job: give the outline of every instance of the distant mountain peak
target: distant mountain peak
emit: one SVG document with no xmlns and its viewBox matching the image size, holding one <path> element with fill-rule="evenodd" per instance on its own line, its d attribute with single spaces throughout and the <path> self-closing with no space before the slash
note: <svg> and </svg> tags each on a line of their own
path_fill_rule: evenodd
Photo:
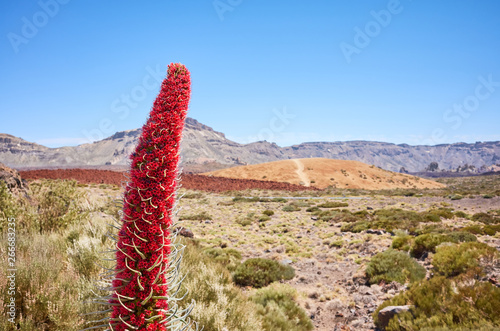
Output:
<svg viewBox="0 0 500 331">
<path fill-rule="evenodd" d="M 433 146 L 411 146 L 407 144 L 397 144 L 382 142 L 361 141 L 307 142 L 285 147 L 265 141 L 242 144 L 227 139 L 224 134 L 192 118 L 187 118 L 182 142 L 181 155 L 184 168 L 212 164 L 214 169 L 243 164 L 252 164 L 297 158 L 326 158 L 344 160 L 353 160 L 375 165 L 386 170 L 398 171 L 403 167 L 406 171 L 413 172 L 423 171 L 432 162 L 437 162 L 440 169 L 449 170 L 467 164 L 479 169 L 484 166 L 492 166 L 500 161 L 500 142 L 487 142 L 444 144 Z M 137 144 L 141 128 L 117 132 L 109 137 L 91 144 L 84 144 L 73 147 L 50 148 L 4 133 L 0 133 L 0 161 L 13 168 L 90 167 L 112 166 L 117 167 L 127 167 L 130 155 Z"/>
</svg>

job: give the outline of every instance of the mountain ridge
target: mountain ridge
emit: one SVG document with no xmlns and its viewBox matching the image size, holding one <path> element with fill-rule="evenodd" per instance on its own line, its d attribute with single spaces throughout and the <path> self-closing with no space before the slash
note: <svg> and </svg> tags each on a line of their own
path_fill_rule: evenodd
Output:
<svg viewBox="0 0 500 331">
<path fill-rule="evenodd" d="M 424 171 L 431 162 L 437 162 L 439 169 L 454 170 L 459 167 L 466 167 L 471 170 L 492 166 L 500 162 L 500 141 L 487 142 L 442 144 L 432 146 L 426 145 L 413 145 L 358 140 L 354 141 L 320 142 L 306 142 L 290 146 L 281 147 L 274 143 L 259 141 L 247 144 L 241 144 L 227 139 L 224 133 L 218 131 L 192 118 L 187 118 L 181 148 L 182 166 L 186 169 L 201 167 L 201 171 L 208 171 L 231 166 L 253 164 L 290 159 L 317 157 L 344 160 L 352 160 L 374 165 L 386 170 L 415 172 Z M 105 167 L 128 168 L 129 158 L 137 143 L 141 129 L 135 129 L 118 132 L 102 140 L 77 146 L 52 148 L 27 141 L 9 134 L 0 133 L 0 161 L 10 167 L 18 169 L 40 168 Z"/>
</svg>

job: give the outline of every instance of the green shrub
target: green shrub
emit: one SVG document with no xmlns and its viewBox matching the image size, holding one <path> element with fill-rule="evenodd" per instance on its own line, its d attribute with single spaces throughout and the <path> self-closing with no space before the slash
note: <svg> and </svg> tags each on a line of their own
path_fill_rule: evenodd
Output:
<svg viewBox="0 0 500 331">
<path fill-rule="evenodd" d="M 405 251 L 409 251 L 410 249 L 413 238 L 412 236 L 407 234 L 404 232 L 400 232 L 396 234 L 396 235 L 393 239 L 391 246 L 394 249 Z"/>
<path fill-rule="evenodd" d="M 248 217 L 241 217 L 243 218 L 238 218 L 234 221 L 238 224 L 244 227 L 250 225 L 254 222 L 254 220 Z"/>
<path fill-rule="evenodd" d="M 295 275 L 295 270 L 291 266 L 280 264 L 279 262 L 272 260 L 260 258 L 252 258 L 247 260 L 236 268 L 233 277 L 235 283 L 241 286 L 250 286 L 258 288 L 266 286 L 275 281 L 284 279 L 288 280 L 293 278 Z"/>
<path fill-rule="evenodd" d="M 238 287 L 233 284 L 230 273 L 224 265 L 215 261 L 211 256 L 220 256 L 218 251 L 204 252 L 196 241 L 182 239 L 187 246 L 183 256 L 181 267 L 187 274 L 180 290 L 187 295 L 178 303 L 181 309 L 187 308 L 193 299 L 196 303 L 190 317 L 206 330 L 221 330 L 225 328 L 232 330 L 253 331 L 262 329 L 262 319 L 257 312 L 257 306 L 244 295 Z M 221 254 L 235 256 L 227 251 Z"/>
<path fill-rule="evenodd" d="M 267 216 L 271 216 L 274 215 L 274 211 L 273 210 L 269 210 L 267 209 L 262 212 L 262 213 Z"/>
<path fill-rule="evenodd" d="M 492 194 L 486 194 L 482 196 L 484 197 L 482 198 L 487 199 L 491 199 L 495 196 Z"/>
<path fill-rule="evenodd" d="M 358 233 L 369 229 L 375 227 L 373 227 L 371 222 L 363 221 L 357 221 L 359 222 L 349 223 L 345 224 L 341 226 L 341 231 L 344 232 L 349 232 Z"/>
<path fill-rule="evenodd" d="M 266 215 L 263 215 L 259 217 L 258 220 L 260 222 L 265 222 L 271 220 L 271 217 L 270 217 Z"/>
<path fill-rule="evenodd" d="M 500 218 L 495 217 L 489 214 L 480 212 L 482 213 L 477 213 L 472 216 L 471 220 L 473 221 L 480 222 L 486 224 L 495 224 L 500 222 Z"/>
<path fill-rule="evenodd" d="M 352 214 L 359 217 L 363 217 L 364 218 L 368 216 L 369 214 L 370 213 L 366 210 L 360 210 L 355 212 Z"/>
<path fill-rule="evenodd" d="M 422 215 L 424 219 L 424 222 L 441 222 L 441 219 L 439 215 L 432 213 L 426 212 L 428 213 L 423 213 Z"/>
<path fill-rule="evenodd" d="M 243 197 L 237 196 L 232 199 L 233 202 L 259 202 L 260 200 L 260 198 L 258 197 Z"/>
<path fill-rule="evenodd" d="M 179 220 L 212 220 L 212 216 L 210 215 L 205 211 L 202 212 L 198 214 L 180 215 L 179 218 Z"/>
<path fill-rule="evenodd" d="M 469 215 L 462 211 L 456 211 L 454 214 L 455 216 L 460 218 L 464 218 L 468 219 L 469 217 Z"/>
<path fill-rule="evenodd" d="M 442 218 L 448 219 L 452 219 L 454 215 L 452 209 L 448 208 L 439 208 L 437 209 L 432 209 L 427 212 L 429 214 L 436 215 Z"/>
<path fill-rule="evenodd" d="M 476 242 L 477 240 L 476 236 L 473 234 L 469 232 L 463 231 L 456 231 L 447 234 L 452 240 L 454 242 Z"/>
<path fill-rule="evenodd" d="M 288 201 L 284 198 L 279 197 L 273 198 L 267 198 L 251 197 L 247 197 L 237 196 L 232 199 L 233 202 L 246 202 L 250 203 L 255 202 L 272 202 L 285 203 Z"/>
<path fill-rule="evenodd" d="M 65 252 L 65 243 L 63 238 L 53 235 L 41 235 L 37 233 L 29 233 L 17 237 L 16 286 L 15 304 L 16 308 L 16 324 L 7 322 L 7 318 L 0 318 L 0 330 L 76 330 L 84 328 L 83 320 L 79 314 L 83 312 L 81 300 L 89 297 L 91 285 L 84 279 L 80 278 L 78 274 L 69 264 Z M 7 294 L 7 279 L 3 275 L 0 279 L 0 302 L 6 302 L 10 300 Z M 7 316 L 8 307 L 0 304 L 0 311 L 3 316 Z M 15 326 L 19 322 L 19 328 Z M 5 237 L 3 242 L 7 242 Z"/>
<path fill-rule="evenodd" d="M 437 246 L 444 242 L 453 242 L 453 239 L 446 235 L 434 233 L 427 233 L 429 234 L 424 234 L 416 237 L 411 248 L 410 252 L 413 257 L 420 258 L 426 253 L 430 252 L 434 253 Z"/>
<path fill-rule="evenodd" d="M 465 227 L 460 230 L 466 232 L 468 232 L 477 235 L 483 234 L 483 229 L 481 226 L 477 225 L 470 225 L 472 226 Z"/>
<path fill-rule="evenodd" d="M 497 225 L 485 225 L 483 228 L 483 233 L 487 235 L 493 236 L 498 232 L 500 232 L 500 224 L 495 224 Z"/>
<path fill-rule="evenodd" d="M 77 240 L 70 244 L 67 250 L 68 257 L 76 271 L 81 275 L 90 280 L 92 276 L 96 276 L 100 269 L 97 263 L 100 261 L 100 256 L 98 252 L 98 249 L 100 245 L 100 240 L 93 238 L 86 237 L 82 240 Z"/>
<path fill-rule="evenodd" d="M 465 330 L 495 330 L 500 324 L 500 289 L 487 282 L 467 282 L 459 286 L 453 281 L 441 276 L 436 277 L 413 284 L 408 291 L 403 292 L 379 306 L 373 314 L 374 323 L 379 327 L 378 312 L 388 306 L 409 304 L 414 306 L 410 311 L 399 314 L 390 321 L 386 331 L 420 330 L 456 329 Z"/>
<path fill-rule="evenodd" d="M 190 192 L 192 193 L 187 193 L 183 195 L 182 196 L 183 199 L 199 199 L 204 197 L 204 195 L 200 192 Z"/>
<path fill-rule="evenodd" d="M 343 245 L 343 240 L 337 240 L 335 241 L 329 242 L 328 245 L 330 248 L 336 247 L 334 248 L 341 248 Z"/>
<path fill-rule="evenodd" d="M 300 211 L 300 208 L 292 204 L 290 204 L 285 206 L 281 209 L 286 212 L 291 212 Z"/>
<path fill-rule="evenodd" d="M 404 252 L 389 249 L 374 256 L 368 264 L 366 270 L 366 274 L 371 284 L 379 283 L 382 281 L 389 283 L 392 281 L 396 281 L 402 284 L 419 280 L 425 277 L 426 272 L 424 268 L 418 264 L 416 260 L 413 259 Z"/>
<path fill-rule="evenodd" d="M 461 231 L 469 232 L 473 234 L 480 235 L 488 235 L 493 236 L 498 232 L 500 232 L 500 224 L 497 224 L 493 225 L 483 225 L 485 226 L 474 225 L 462 228 Z"/>
<path fill-rule="evenodd" d="M 215 247 L 216 248 L 208 248 L 203 250 L 204 253 L 210 257 L 216 262 L 221 264 L 227 268 L 231 272 L 235 270 L 240 263 L 242 257 L 240 252 L 235 249 Z"/>
<path fill-rule="evenodd" d="M 84 193 L 78 188 L 76 180 L 43 180 L 38 183 L 32 183 L 30 187 L 33 199 L 36 203 L 38 209 L 35 218 L 35 225 L 39 233 L 62 230 L 75 223 L 84 221 L 88 216 L 88 212 L 82 208 L 82 202 L 84 198 Z"/>
<path fill-rule="evenodd" d="M 419 214 L 413 211 L 408 211 L 395 208 L 391 209 L 381 209 L 374 212 L 375 220 L 372 228 L 377 229 L 384 229 L 389 232 L 392 232 L 397 229 L 413 231 L 418 227 L 419 223 L 424 221 L 423 217 Z"/>
<path fill-rule="evenodd" d="M 334 208 L 347 207 L 349 206 L 348 203 L 343 202 L 329 201 L 318 205 L 317 207 L 322 208 Z"/>
<path fill-rule="evenodd" d="M 310 207 L 306 209 L 306 212 L 314 212 L 321 211 L 321 209 L 319 207 L 315 206 L 311 207 Z"/>
<path fill-rule="evenodd" d="M 444 234 L 449 232 L 449 229 L 441 224 L 442 223 L 437 223 L 439 224 L 433 223 L 435 224 L 425 225 L 417 229 L 413 232 L 413 235 L 418 236 L 423 234 L 436 233 Z"/>
<path fill-rule="evenodd" d="M 76 230 L 74 230 L 70 232 L 66 238 L 66 239 L 70 244 L 74 244 L 79 239 L 80 235 L 80 231 Z"/>
<path fill-rule="evenodd" d="M 312 204 L 306 201 L 297 200 L 290 203 L 290 205 L 292 205 L 296 207 L 308 207 Z"/>
<path fill-rule="evenodd" d="M 340 222 L 352 223 L 364 220 L 365 219 L 364 215 L 358 214 L 358 215 L 350 213 L 349 211 L 343 211 L 339 212 L 333 211 L 333 215 L 329 217 L 322 217 L 322 219 L 326 221 L 326 220 L 330 221 L 334 223 L 342 223 Z"/>
<path fill-rule="evenodd" d="M 258 290 L 251 296 L 251 300 L 258 305 L 258 313 L 263 317 L 263 329 L 273 331 L 295 331 L 312 330 L 314 327 L 305 311 L 294 301 L 298 298 L 296 290 L 289 286 L 284 284 L 273 284 L 269 286 Z"/>
<path fill-rule="evenodd" d="M 279 197 L 276 197 L 269 200 L 271 202 L 286 203 L 287 201 L 287 199 Z"/>
<path fill-rule="evenodd" d="M 432 263 L 435 269 L 438 273 L 447 277 L 456 276 L 473 268 L 479 267 L 480 260 L 487 261 L 492 265 L 497 258 L 498 254 L 495 248 L 491 247 L 486 244 L 477 242 L 468 242 L 458 245 L 439 246 L 433 258 Z"/>
<path fill-rule="evenodd" d="M 342 221 L 356 221 L 352 224 L 344 225 L 341 229 L 342 231 L 359 232 L 369 229 L 382 229 L 388 232 L 393 232 L 396 230 L 406 230 L 412 233 L 416 232 L 420 222 L 429 222 L 422 215 L 413 211 L 408 211 L 394 208 L 392 209 L 384 209 L 376 210 L 371 217 L 368 213 L 364 213 L 350 214 L 357 218 L 357 220 L 345 217 Z M 367 219 L 368 217 L 372 218 L 368 223 Z"/>
<path fill-rule="evenodd" d="M 453 194 L 455 195 L 451 195 L 450 198 L 452 200 L 460 200 L 464 197 L 463 196 L 458 194 Z"/>
<path fill-rule="evenodd" d="M 0 181 L 0 232 L 2 232 L 3 228 L 6 228 L 6 223 L 9 218 L 15 218 L 17 222 L 17 217 L 20 212 L 18 205 L 15 198 L 13 197 L 4 181 Z"/>
</svg>

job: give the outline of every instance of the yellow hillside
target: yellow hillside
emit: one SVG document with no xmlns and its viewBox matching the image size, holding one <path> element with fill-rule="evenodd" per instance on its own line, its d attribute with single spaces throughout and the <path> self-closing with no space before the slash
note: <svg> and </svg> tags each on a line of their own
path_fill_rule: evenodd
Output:
<svg viewBox="0 0 500 331">
<path fill-rule="evenodd" d="M 287 160 L 229 168 L 206 173 L 203 174 L 221 177 L 241 179 L 251 179 L 284 182 L 309 186 L 315 186 L 319 188 L 325 188 L 329 186 L 340 188 L 367 189 L 372 190 L 402 188 L 441 188 L 445 185 L 433 181 L 409 175 L 397 173 L 381 169 L 372 165 L 368 165 L 358 161 L 337 160 L 322 158 L 304 158 Z"/>
</svg>

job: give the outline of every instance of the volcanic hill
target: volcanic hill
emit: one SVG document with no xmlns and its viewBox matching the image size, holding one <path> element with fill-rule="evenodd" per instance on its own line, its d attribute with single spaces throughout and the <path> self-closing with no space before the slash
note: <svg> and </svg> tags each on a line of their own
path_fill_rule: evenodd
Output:
<svg viewBox="0 0 500 331">
<path fill-rule="evenodd" d="M 444 187 L 444 185 L 433 181 L 409 175 L 389 171 L 357 161 L 328 159 L 324 158 L 303 158 L 270 162 L 252 165 L 240 166 L 204 173 L 204 175 L 240 179 L 250 179 L 274 181 L 323 188 L 330 186 L 338 188 L 363 189 L 371 190 L 405 188 L 431 189 Z"/>
</svg>

